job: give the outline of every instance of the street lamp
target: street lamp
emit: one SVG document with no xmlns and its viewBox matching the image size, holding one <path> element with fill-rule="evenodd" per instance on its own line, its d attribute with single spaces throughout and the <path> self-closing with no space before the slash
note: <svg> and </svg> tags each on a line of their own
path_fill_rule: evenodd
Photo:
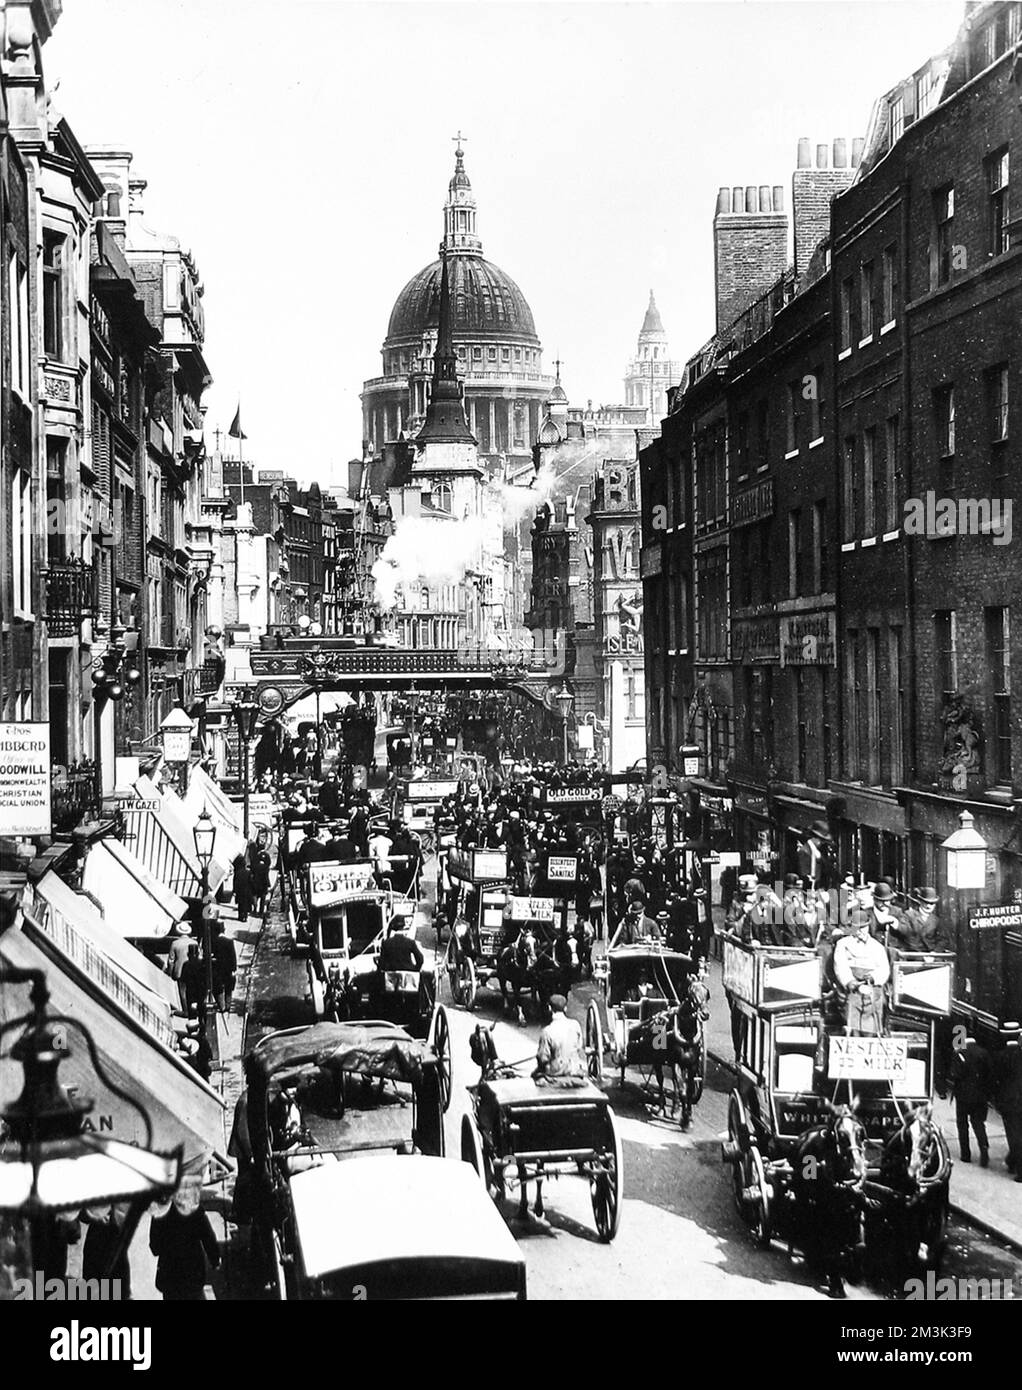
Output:
<svg viewBox="0 0 1022 1390">
<path fill-rule="evenodd" d="M 175 706 L 160 725 L 159 733 L 161 737 L 164 761 L 178 772 L 182 793 L 187 790 L 186 771 L 190 759 L 193 723 L 181 706 Z"/>
<path fill-rule="evenodd" d="M 3 965 L 0 969 L 0 987 L 31 983 L 32 1012 L 0 1024 L 0 1035 L 27 1024 L 8 1055 L 24 1069 L 24 1087 L 18 1099 L 5 1106 L 1 1116 L 4 1137 L 0 1144 L 0 1215 L 27 1223 L 30 1245 L 40 1247 L 46 1242 L 48 1223 L 61 1212 L 76 1212 L 86 1206 L 127 1201 L 128 1215 L 106 1272 L 112 1273 L 132 1238 L 144 1208 L 152 1201 L 169 1198 L 181 1183 L 183 1153 L 181 1145 L 171 1153 L 152 1152 L 152 1121 L 142 1105 L 113 1082 L 101 1065 L 92 1036 L 79 1020 L 47 1013 L 49 994 L 44 971 Z M 56 1076 L 62 1059 L 71 1055 L 66 1042 L 69 1027 L 79 1030 L 87 1046 L 92 1066 L 107 1089 L 139 1111 L 145 1126 L 145 1144 L 138 1146 L 82 1130 L 86 1115 L 93 1109 L 93 1101 L 80 1096 L 70 1097 Z"/>
<path fill-rule="evenodd" d="M 563 723 L 563 760 L 566 767 L 569 762 L 568 727 L 568 719 L 573 703 L 573 696 L 565 681 L 555 697 L 560 711 Z"/>
<path fill-rule="evenodd" d="M 255 734 L 260 708 L 257 702 L 246 696 L 237 700 L 232 706 L 232 712 L 238 730 L 241 747 L 243 784 L 243 832 L 247 842 L 249 833 L 249 805 L 250 795 L 249 772 L 249 745 Z"/>
<path fill-rule="evenodd" d="M 212 859 L 216 835 L 216 828 L 209 814 L 208 809 L 204 807 L 193 828 L 193 837 L 196 855 L 201 871 L 201 904 L 206 983 L 205 1012 L 204 1028 L 212 1059 L 219 1060 L 218 1039 L 216 1024 L 216 1002 L 213 984 L 212 928 L 219 915 L 218 910 L 209 889 L 209 867 Z"/>
<path fill-rule="evenodd" d="M 960 890 L 970 890 L 983 889 L 986 884 L 986 861 L 987 843 L 975 829 L 973 817 L 968 811 L 962 811 L 959 816 L 960 828 L 945 840 L 941 847 L 947 851 L 947 882 L 949 887 Z"/>
</svg>

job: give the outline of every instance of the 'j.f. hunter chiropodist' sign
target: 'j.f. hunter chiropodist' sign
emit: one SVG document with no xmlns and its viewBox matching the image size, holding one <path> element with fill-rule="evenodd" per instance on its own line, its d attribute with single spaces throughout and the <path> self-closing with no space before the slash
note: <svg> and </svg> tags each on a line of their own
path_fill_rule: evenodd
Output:
<svg viewBox="0 0 1022 1390">
<path fill-rule="evenodd" d="M 23 836 L 51 834 L 51 788 L 50 733 L 48 723 L 0 723 L 0 835 Z"/>
</svg>

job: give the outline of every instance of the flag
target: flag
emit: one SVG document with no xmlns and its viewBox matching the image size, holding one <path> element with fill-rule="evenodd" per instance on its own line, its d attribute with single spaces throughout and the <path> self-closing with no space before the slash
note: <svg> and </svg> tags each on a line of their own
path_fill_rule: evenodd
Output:
<svg viewBox="0 0 1022 1390">
<path fill-rule="evenodd" d="M 247 439 L 247 435 L 245 435 L 241 428 L 240 415 L 240 400 L 239 405 L 232 423 L 228 432 L 229 437 L 243 440 Z"/>
</svg>

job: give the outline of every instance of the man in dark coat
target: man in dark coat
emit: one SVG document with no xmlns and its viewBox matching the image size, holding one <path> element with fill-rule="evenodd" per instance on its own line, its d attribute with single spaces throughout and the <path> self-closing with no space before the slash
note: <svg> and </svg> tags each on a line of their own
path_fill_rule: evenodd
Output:
<svg viewBox="0 0 1022 1390">
<path fill-rule="evenodd" d="M 123 1219 L 114 1206 L 84 1208 L 78 1218 L 86 1225 L 81 1276 L 84 1280 L 110 1279 L 119 1281 L 121 1301 L 129 1301 L 131 1297 L 130 1266 L 127 1249 L 122 1251 L 112 1269 L 111 1262 L 120 1244 L 124 1225 Z"/>
<path fill-rule="evenodd" d="M 212 948 L 214 960 L 213 964 L 214 990 L 218 1010 L 222 1012 L 227 1008 L 234 990 L 237 970 L 237 954 L 234 942 L 226 933 L 225 925 L 221 922 L 215 922 L 213 926 Z"/>
<path fill-rule="evenodd" d="M 233 887 L 239 922 L 246 922 L 253 907 L 253 896 L 250 870 L 245 854 L 238 854 L 233 861 Z"/>
<path fill-rule="evenodd" d="M 938 895 L 933 887 L 925 886 L 910 894 L 912 905 L 898 920 L 893 921 L 888 928 L 889 944 L 899 950 L 913 952 L 943 952 L 952 948 L 937 912 Z"/>
<path fill-rule="evenodd" d="M 1004 1024 L 1009 1039 L 1000 1059 L 997 1104 L 1003 1120 L 1008 1148 L 1007 1167 L 1014 1175 L 1016 1183 L 1022 1183 L 1022 1026 L 1017 1021 Z"/>
<path fill-rule="evenodd" d="M 150 1250 L 157 1258 L 156 1287 L 162 1294 L 165 1301 L 205 1301 L 206 1261 L 214 1268 L 220 1267 L 219 1248 L 208 1216 L 198 1204 L 188 1212 L 186 1194 L 178 1193 L 166 1215 L 152 1220 L 150 1230 Z"/>
<path fill-rule="evenodd" d="M 971 1162 L 970 1141 L 970 1124 L 978 1145 L 980 1166 L 987 1167 L 989 1162 L 989 1145 L 986 1127 L 986 1121 L 992 1089 L 991 1058 L 986 1050 L 970 1035 L 951 1057 L 950 1078 L 955 1101 L 957 1128 L 962 1162 Z"/>
</svg>

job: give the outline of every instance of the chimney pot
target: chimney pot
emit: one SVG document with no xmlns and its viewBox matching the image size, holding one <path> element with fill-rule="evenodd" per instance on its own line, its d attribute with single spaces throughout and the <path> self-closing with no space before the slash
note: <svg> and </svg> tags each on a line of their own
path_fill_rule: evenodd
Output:
<svg viewBox="0 0 1022 1390">
<path fill-rule="evenodd" d="M 817 145 L 816 160 L 816 167 L 819 169 L 825 169 L 829 167 L 829 148 L 827 144 L 822 143 Z"/>
<path fill-rule="evenodd" d="M 734 187 L 732 194 L 732 213 L 744 213 L 745 209 L 744 190 L 740 187 Z"/>
<path fill-rule="evenodd" d="M 811 147 L 809 137 L 800 137 L 798 141 L 797 162 L 797 168 L 812 168 Z"/>
<path fill-rule="evenodd" d="M 845 169 L 847 161 L 847 143 L 844 137 L 837 137 L 833 143 L 833 167 L 836 169 Z"/>
<path fill-rule="evenodd" d="M 730 189 L 725 187 L 720 187 L 718 194 L 716 210 L 717 215 L 730 213 L 731 209 L 731 196 Z"/>
<path fill-rule="evenodd" d="M 774 213 L 780 213 L 784 211 L 784 198 L 782 186 L 774 186 L 772 192 L 772 209 Z"/>
<path fill-rule="evenodd" d="M 758 191 L 756 186 L 747 186 L 745 192 L 745 209 L 746 213 L 759 213 Z"/>
<path fill-rule="evenodd" d="M 761 212 L 768 213 L 772 211 L 770 186 L 764 185 L 759 186 L 759 208 Z"/>
<path fill-rule="evenodd" d="M 864 145 L 864 138 L 860 137 L 855 137 L 852 142 L 851 159 L 851 165 L 854 169 L 860 164 Z"/>
</svg>

